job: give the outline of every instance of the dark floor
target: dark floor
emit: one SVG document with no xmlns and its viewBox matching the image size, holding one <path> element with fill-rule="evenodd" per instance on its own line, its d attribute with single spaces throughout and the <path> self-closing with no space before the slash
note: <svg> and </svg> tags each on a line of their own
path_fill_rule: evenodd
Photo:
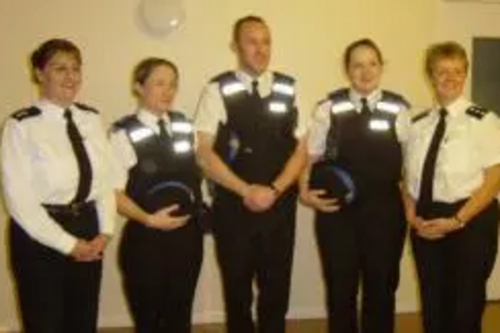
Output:
<svg viewBox="0 0 500 333">
<path fill-rule="evenodd" d="M 325 332 L 325 322 L 322 320 L 293 320 L 289 322 L 287 333 L 312 333 Z M 488 304 L 484 319 L 484 326 L 483 333 L 496 333 L 500 332 L 500 302 L 496 302 Z M 402 314 L 397 316 L 397 333 L 422 333 L 420 325 L 419 316 L 416 314 Z M 195 327 L 194 333 L 222 333 L 224 332 L 221 325 L 215 324 L 203 325 Z M 103 333 L 133 333 L 132 329 L 122 328 L 124 329 L 104 329 L 99 332 Z"/>
</svg>

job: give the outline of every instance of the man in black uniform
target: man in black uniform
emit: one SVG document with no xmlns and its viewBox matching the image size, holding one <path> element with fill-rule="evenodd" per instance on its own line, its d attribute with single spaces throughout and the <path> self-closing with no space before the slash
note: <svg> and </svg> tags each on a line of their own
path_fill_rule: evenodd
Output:
<svg viewBox="0 0 500 333">
<path fill-rule="evenodd" d="M 215 183 L 213 208 L 214 230 L 217 253 L 222 275 L 227 318 L 227 329 L 229 333 L 250 333 L 255 331 L 251 310 L 253 297 L 252 286 L 255 277 L 259 294 L 257 308 L 258 332 L 280 333 L 285 331 L 285 318 L 288 307 L 290 280 L 295 228 L 296 192 L 294 184 L 304 163 L 305 153 L 303 140 L 304 128 L 299 123 L 298 111 L 296 107 L 294 81 L 291 77 L 268 70 L 271 42 L 268 26 L 260 17 L 248 16 L 237 21 L 234 27 L 232 48 L 238 59 L 238 69 L 216 76 L 209 84 L 202 95 L 196 119 L 196 125 L 199 135 L 199 158 L 202 168 Z"/>
</svg>

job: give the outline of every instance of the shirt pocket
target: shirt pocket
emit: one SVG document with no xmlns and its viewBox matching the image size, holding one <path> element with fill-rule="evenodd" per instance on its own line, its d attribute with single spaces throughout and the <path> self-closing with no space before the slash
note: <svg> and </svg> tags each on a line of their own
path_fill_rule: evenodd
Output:
<svg viewBox="0 0 500 333">
<path fill-rule="evenodd" d="M 441 152 L 439 157 L 441 166 L 444 174 L 460 181 L 460 179 L 465 180 L 469 175 L 473 175 L 478 172 L 477 168 L 478 158 L 476 155 L 477 152 L 474 146 L 473 140 L 469 137 L 469 133 L 465 125 L 455 127 L 445 135 L 442 143 Z"/>
</svg>

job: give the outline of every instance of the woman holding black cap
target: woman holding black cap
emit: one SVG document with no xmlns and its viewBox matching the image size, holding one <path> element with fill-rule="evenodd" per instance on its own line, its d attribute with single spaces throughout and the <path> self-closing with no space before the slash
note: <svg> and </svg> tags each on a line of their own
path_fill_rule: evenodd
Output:
<svg viewBox="0 0 500 333">
<path fill-rule="evenodd" d="M 123 231 L 119 257 L 123 276 L 123 285 L 137 333 L 158 333 L 162 332 L 181 333 L 191 332 L 191 317 L 193 300 L 202 260 L 202 230 L 196 221 L 201 200 L 200 174 L 196 165 L 194 153 L 195 145 L 194 132 L 191 124 L 184 115 L 171 109 L 178 87 L 178 69 L 172 62 L 159 58 L 146 58 L 137 65 L 133 74 L 133 90 L 138 99 L 138 110 L 136 114 L 127 116 L 115 123 L 111 140 L 119 167 L 117 198 L 119 212 L 128 219 Z"/>
<path fill-rule="evenodd" d="M 11 220 L 9 234 L 9 244 L 11 265 L 16 284 L 24 333 L 93 333 L 97 331 L 97 321 L 103 254 L 113 229 L 116 210 L 112 186 L 110 182 L 112 158 L 105 130 L 96 109 L 75 102 L 82 83 L 82 58 L 79 48 L 67 39 L 51 39 L 41 44 L 31 55 L 31 67 L 34 81 L 39 88 L 40 98 L 31 106 L 15 113 L 7 120 L 3 134 L 2 151 L 2 172 L 5 200 Z"/>
<path fill-rule="evenodd" d="M 383 67 L 382 55 L 376 44 L 368 39 L 361 39 L 349 45 L 344 54 L 344 68 L 351 87 L 333 91 L 326 99 L 319 103 L 313 117 L 308 140 L 309 162 L 301 180 L 301 198 L 304 204 L 316 209 L 316 234 L 326 287 L 329 332 L 342 333 L 367 332 L 394 333 L 395 294 L 399 279 L 399 266 L 405 235 L 405 227 L 402 203 L 399 187 L 402 167 L 400 147 L 397 140 L 394 126 L 397 113 L 408 108 L 406 100 L 399 95 L 379 88 Z M 358 325 L 357 308 L 357 298 L 359 281 L 362 288 L 361 320 Z"/>
</svg>

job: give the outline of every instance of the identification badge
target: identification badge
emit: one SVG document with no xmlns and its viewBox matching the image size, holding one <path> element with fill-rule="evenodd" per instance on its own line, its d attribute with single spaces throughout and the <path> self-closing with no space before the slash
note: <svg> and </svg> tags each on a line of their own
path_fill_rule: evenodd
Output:
<svg viewBox="0 0 500 333">
<path fill-rule="evenodd" d="M 387 131 L 389 130 L 391 126 L 389 121 L 388 120 L 380 119 L 372 119 L 371 121 L 370 119 L 369 126 L 370 130 L 375 131 L 382 132 Z"/>
</svg>

